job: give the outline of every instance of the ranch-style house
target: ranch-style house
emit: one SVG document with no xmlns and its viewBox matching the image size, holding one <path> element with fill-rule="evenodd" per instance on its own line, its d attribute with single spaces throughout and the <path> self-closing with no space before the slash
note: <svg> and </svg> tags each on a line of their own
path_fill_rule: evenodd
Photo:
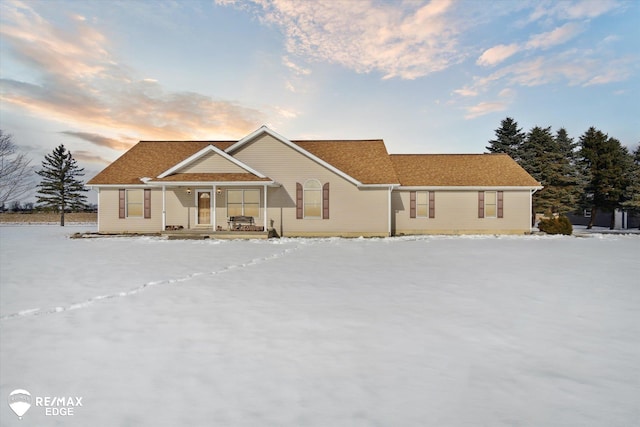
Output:
<svg viewBox="0 0 640 427">
<path fill-rule="evenodd" d="M 104 233 L 155 233 L 176 230 L 210 231 L 211 236 L 241 234 L 248 231 L 283 236 L 385 236 L 419 234 L 521 234 L 530 232 L 532 194 L 542 186 L 506 154 L 389 154 L 383 140 L 290 140 L 264 126 L 237 141 L 141 141 L 87 183 L 98 193 L 98 231 Z"/>
</svg>

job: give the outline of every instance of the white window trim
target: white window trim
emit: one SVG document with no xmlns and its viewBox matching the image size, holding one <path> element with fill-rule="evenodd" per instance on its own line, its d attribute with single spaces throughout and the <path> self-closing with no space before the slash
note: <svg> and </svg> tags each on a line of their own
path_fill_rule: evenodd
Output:
<svg viewBox="0 0 640 427">
<path fill-rule="evenodd" d="M 144 189 L 126 189 L 125 192 L 125 216 L 126 218 L 137 219 L 143 219 L 144 217 Z M 129 192 L 131 192 L 132 191 L 138 191 L 142 193 L 142 196 L 140 204 L 141 208 L 141 214 L 139 215 L 129 215 Z"/>
<path fill-rule="evenodd" d="M 429 191 L 416 191 L 416 203 L 415 208 L 416 218 L 429 218 Z M 421 215 L 417 212 L 419 212 L 418 206 L 420 206 L 418 202 L 418 195 L 422 193 L 422 194 L 425 194 L 426 198 L 426 204 L 422 205 L 426 207 L 424 215 Z"/>
<path fill-rule="evenodd" d="M 225 196 L 226 199 L 225 204 L 226 202 L 227 217 L 230 217 L 229 212 L 229 197 L 228 195 L 229 191 L 242 191 L 242 200 L 241 204 L 242 208 L 242 216 L 246 216 L 245 213 L 245 200 L 244 191 L 257 191 L 259 196 L 258 201 L 258 215 L 253 218 L 262 218 L 261 209 L 261 199 L 262 201 L 261 189 L 257 188 L 230 188 L 226 189 Z"/>
<path fill-rule="evenodd" d="M 498 191 L 484 191 L 484 218 L 498 218 Z M 488 204 L 487 201 L 487 193 L 493 193 L 495 194 L 494 201 L 495 199 L 495 204 Z M 494 215 L 492 216 L 487 215 L 487 206 L 495 206 L 494 213 Z"/>
<path fill-rule="evenodd" d="M 304 182 L 303 187 L 303 219 L 309 219 L 313 220 L 318 219 L 323 219 L 323 207 L 324 209 L 323 202 L 324 202 L 323 197 L 323 187 L 321 182 L 317 179 L 309 179 Z M 306 191 L 318 191 L 320 195 L 320 212 L 319 216 L 306 216 Z M 307 189 L 307 184 L 310 182 L 316 182 L 320 185 L 318 189 Z"/>
</svg>

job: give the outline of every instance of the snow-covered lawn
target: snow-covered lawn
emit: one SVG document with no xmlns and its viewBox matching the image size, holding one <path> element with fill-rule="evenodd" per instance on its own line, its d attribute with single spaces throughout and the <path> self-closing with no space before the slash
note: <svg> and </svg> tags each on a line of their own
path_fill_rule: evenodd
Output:
<svg viewBox="0 0 640 427">
<path fill-rule="evenodd" d="M 85 227 L 0 226 L 0 406 L 1 426 L 346 426 L 637 426 L 640 422 L 640 236 L 594 235 L 587 237 L 434 237 L 378 239 L 287 239 L 263 241 L 167 241 L 157 238 L 67 239 L 68 234 L 89 229 Z M 10 391 L 26 388 L 33 397 L 60 396 L 83 397 L 73 416 L 46 416 L 46 408 L 34 405 L 19 421 L 6 404 Z"/>
</svg>

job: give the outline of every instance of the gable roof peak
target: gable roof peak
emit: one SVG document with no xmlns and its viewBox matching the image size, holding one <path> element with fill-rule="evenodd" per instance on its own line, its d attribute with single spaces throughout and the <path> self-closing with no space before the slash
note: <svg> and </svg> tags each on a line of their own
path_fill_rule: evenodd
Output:
<svg viewBox="0 0 640 427">
<path fill-rule="evenodd" d="M 218 155 L 248 172 L 264 179 L 266 176 L 247 165 L 211 144 L 209 144 L 189 157 L 174 165 L 157 176 L 157 178 L 164 178 L 179 171 L 179 170 L 212 152 Z"/>
</svg>

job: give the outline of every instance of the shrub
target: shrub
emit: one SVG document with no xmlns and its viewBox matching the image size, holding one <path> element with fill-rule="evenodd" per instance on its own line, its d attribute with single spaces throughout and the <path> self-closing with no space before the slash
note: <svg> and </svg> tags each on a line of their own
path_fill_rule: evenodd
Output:
<svg viewBox="0 0 640 427">
<path fill-rule="evenodd" d="M 562 215 L 555 217 L 546 217 L 541 219 L 538 226 L 540 230 L 548 234 L 556 234 L 571 235 L 573 230 L 572 224 L 569 219 L 566 215 Z"/>
</svg>

